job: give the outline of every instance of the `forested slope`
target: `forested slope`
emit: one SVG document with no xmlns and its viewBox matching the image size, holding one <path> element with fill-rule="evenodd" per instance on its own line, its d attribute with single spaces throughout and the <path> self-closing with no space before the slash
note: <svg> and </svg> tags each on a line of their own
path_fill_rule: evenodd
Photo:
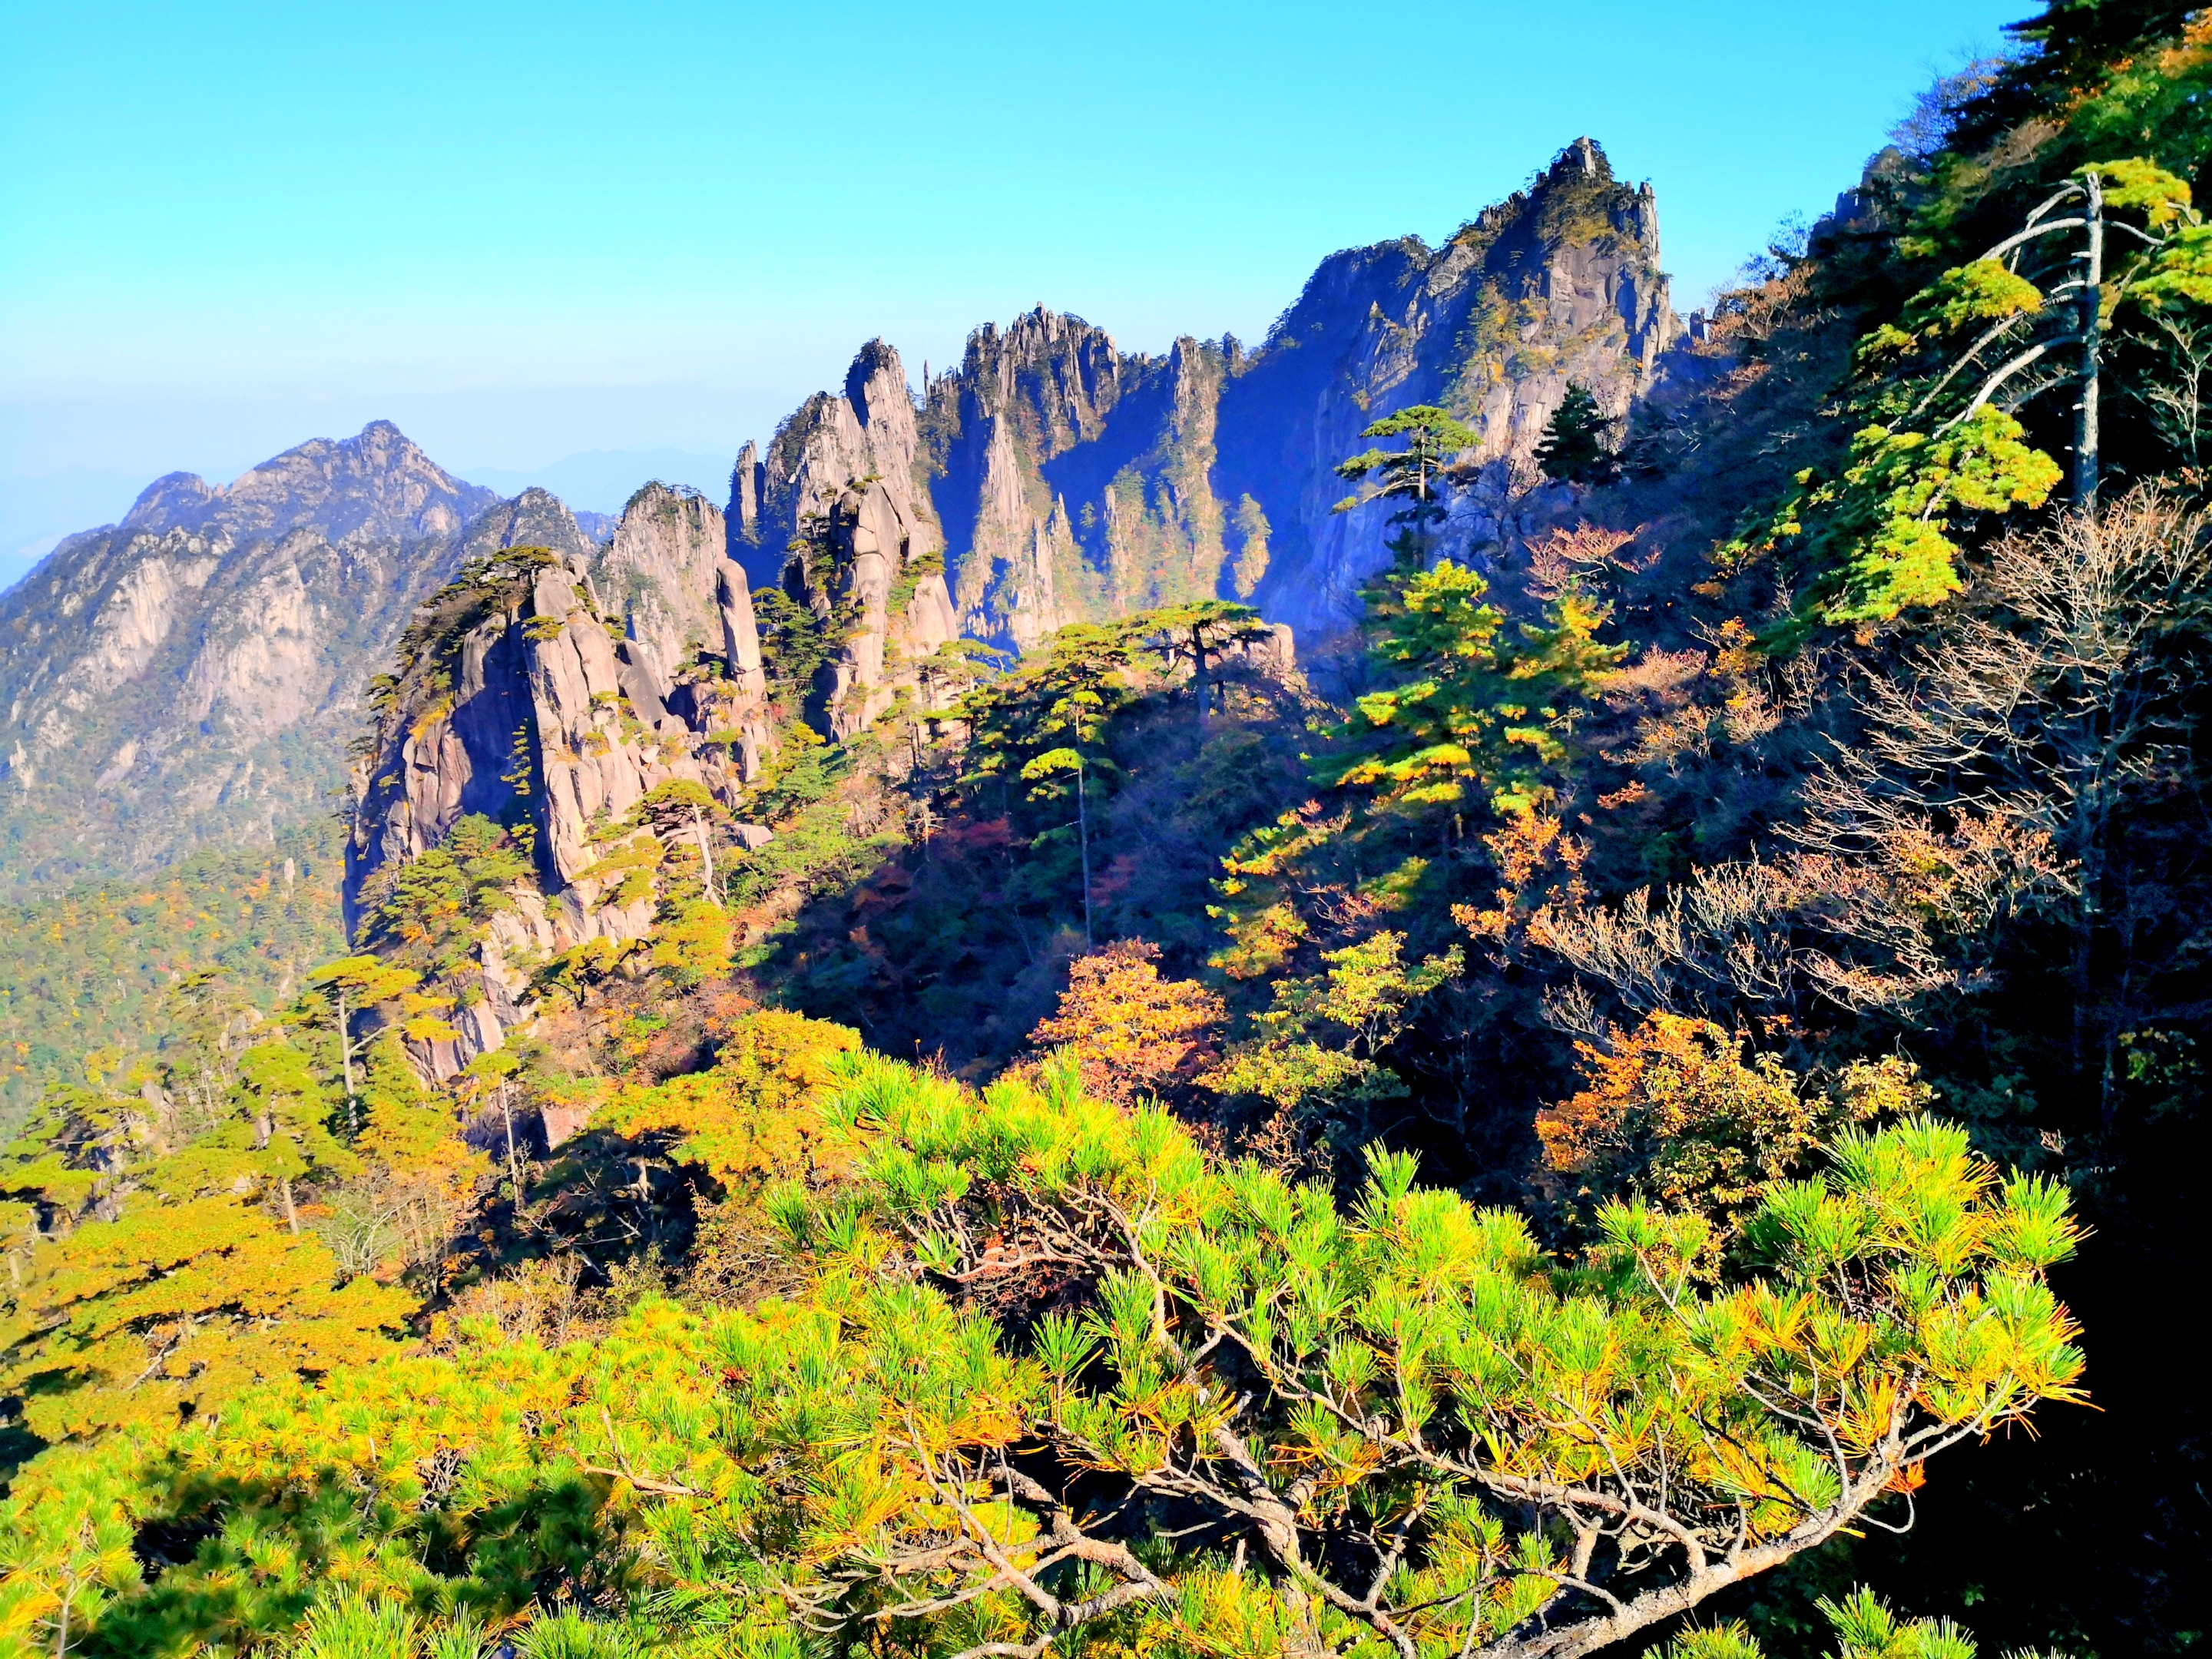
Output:
<svg viewBox="0 0 2212 1659">
<path fill-rule="evenodd" d="M 669 501 L 657 597 L 609 593 L 563 551 L 506 545 L 463 566 L 416 615 L 356 753 L 352 946 L 265 1012 L 213 1000 L 169 1028 L 149 1076 L 56 1087 L 0 1162 L 9 1266 L 0 1371 L 18 1448 L 0 1566 L 0 1635 L 26 1653 L 964 1655 L 1537 1656 L 2185 1652 L 2205 1627 L 2204 1421 L 2179 1298 L 2204 1274 L 2207 684 L 2212 568 L 2196 413 L 2212 332 L 2212 234 L 2197 209 L 2212 26 L 2179 10 L 2061 4 L 2019 29 L 2017 54 L 1941 83 L 1837 215 L 1767 258 L 1648 398 L 1562 398 L 1502 520 L 1471 387 L 1409 383 L 1344 445 L 1338 486 L 1390 559 L 1364 582 L 1357 638 L 1304 665 L 1255 611 L 1193 595 L 1047 630 L 1017 659 L 931 632 L 945 568 L 907 480 L 855 472 L 795 532 L 773 585 L 696 545 L 707 508 Z"/>
<path fill-rule="evenodd" d="M 0 908 L 0 1124 L 12 1133 L 52 1080 L 80 1081 L 88 1065 L 114 1079 L 151 1061 L 187 983 L 216 973 L 254 1003 L 271 1006 L 295 996 L 310 969 L 338 953 L 343 944 L 337 905 L 340 860 L 329 834 L 301 831 L 259 849 L 204 849 L 153 880 L 82 884 L 43 900 Z"/>
</svg>

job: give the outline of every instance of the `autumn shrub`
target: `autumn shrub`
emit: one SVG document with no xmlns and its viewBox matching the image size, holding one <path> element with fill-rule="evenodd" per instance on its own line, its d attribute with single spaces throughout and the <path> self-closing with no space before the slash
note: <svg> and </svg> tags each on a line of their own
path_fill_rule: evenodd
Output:
<svg viewBox="0 0 2212 1659">
<path fill-rule="evenodd" d="M 1747 1054 L 1747 1040 L 1708 1021 L 1654 1012 L 1631 1032 L 1615 1031 L 1608 1046 L 1578 1043 L 1585 1082 L 1582 1091 L 1540 1113 L 1535 1124 L 1547 1166 L 1587 1215 L 1609 1201 L 1642 1201 L 1668 1213 L 1696 1215 L 1711 1224 L 1716 1243 L 1725 1243 L 1778 1183 L 1803 1173 L 1820 1145 L 1851 1126 L 1923 1110 L 1934 1097 L 1910 1061 L 1895 1055 L 1849 1063 L 1829 1089 L 1811 1086 L 1770 1053 Z"/>
<path fill-rule="evenodd" d="M 1053 1014 L 1035 1027 L 1030 1042 L 1037 1050 L 1063 1049 L 1076 1058 L 1087 1091 L 1126 1105 L 1144 1095 L 1187 1101 L 1216 1057 L 1227 1017 L 1222 998 L 1196 981 L 1164 979 L 1158 971 L 1158 947 L 1139 939 L 1118 941 L 1077 958 L 1069 965 L 1069 981 Z"/>
</svg>

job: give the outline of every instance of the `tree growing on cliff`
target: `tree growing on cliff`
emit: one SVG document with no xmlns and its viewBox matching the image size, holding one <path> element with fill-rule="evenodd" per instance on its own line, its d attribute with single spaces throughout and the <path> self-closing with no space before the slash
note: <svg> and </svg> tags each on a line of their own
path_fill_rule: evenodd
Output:
<svg viewBox="0 0 2212 1659">
<path fill-rule="evenodd" d="M 1095 944 L 1090 839 L 1091 798 L 1108 787 L 1120 771 L 1100 742 L 1112 717 L 1138 699 L 1142 631 L 1134 620 L 1107 624 L 1074 624 L 1056 632 L 1042 656 L 967 693 L 958 708 L 970 736 L 962 787 L 975 799 L 996 785 L 1000 804 L 1012 816 L 1012 781 L 1024 782 L 1024 805 L 1052 807 L 1073 799 L 1074 818 L 1045 825 L 1033 837 L 1032 847 L 1048 848 L 1073 834 L 1079 855 L 1086 945 Z"/>
<path fill-rule="evenodd" d="M 416 988 L 422 976 L 410 969 L 394 966 L 373 955 L 354 955 L 323 964 L 311 971 L 308 983 L 328 997 L 333 1033 L 340 1060 L 346 1109 L 352 1129 L 359 1132 L 359 1096 L 356 1085 L 356 1061 L 377 1033 L 354 1034 L 355 1018 L 364 1011 Z"/>
<path fill-rule="evenodd" d="M 1369 424 L 1359 434 L 1364 439 L 1403 438 L 1404 447 L 1394 451 L 1371 447 L 1336 465 L 1338 476 L 1362 483 L 1361 490 L 1337 502 L 1333 511 L 1345 513 L 1379 501 L 1397 503 L 1388 521 L 1400 530 L 1389 544 L 1401 564 L 1410 567 L 1426 562 L 1429 527 L 1446 516 L 1439 494 L 1443 472 L 1454 456 L 1474 445 L 1478 434 L 1443 409 L 1418 404 Z"/>
<path fill-rule="evenodd" d="M 712 828 L 716 820 L 728 814 L 707 787 L 693 779 L 671 778 L 656 785 L 639 801 L 635 815 L 666 847 L 681 842 L 696 851 L 701 863 L 702 902 L 718 908 L 721 900 L 715 884 Z"/>
<path fill-rule="evenodd" d="M 2130 158 L 2083 166 L 2027 215 L 2023 225 L 1975 258 L 1947 270 L 1858 341 L 1850 415 L 1858 424 L 1837 475 L 1799 474 L 1797 491 L 1766 522 L 1726 550 L 1735 560 L 1777 547 L 1802 545 L 1811 580 L 1796 615 L 1772 632 L 1775 643 L 1791 644 L 1817 623 L 1886 623 L 1911 607 L 1936 605 L 1960 591 L 1961 526 L 2045 503 L 2065 475 L 2057 460 L 2033 445 L 2017 412 L 2055 393 L 2073 395 L 2073 507 L 2081 512 L 2094 506 L 2100 484 L 2105 359 L 2113 331 L 2212 305 L 2212 228 L 2199 223 L 2186 182 L 2145 159 Z"/>
<path fill-rule="evenodd" d="M 1608 436 L 1613 422 L 1607 417 L 1594 395 L 1579 384 L 1571 384 L 1535 447 L 1534 458 L 1545 476 L 1558 480 L 1584 483 L 1607 483 L 1614 469 Z"/>
<path fill-rule="evenodd" d="M 1250 606 L 1215 599 L 1207 599 L 1151 611 L 1132 619 L 1133 629 L 1151 639 L 1152 647 L 1170 666 L 1187 663 L 1191 668 L 1200 727 L 1203 732 L 1206 724 L 1211 672 L 1228 651 L 1271 637 L 1272 629 Z"/>
<path fill-rule="evenodd" d="M 1369 791 L 1378 805 L 1402 811 L 1441 807 L 1457 817 L 1474 805 L 1504 812 L 1526 811 L 1550 797 L 1575 713 L 1597 677 L 1620 661 L 1625 648 L 1599 643 L 1595 635 L 1610 612 L 1571 587 L 1551 604 L 1544 623 L 1522 625 L 1517 641 L 1507 633 L 1504 614 L 1487 601 L 1488 582 L 1480 574 L 1448 561 L 1407 577 L 1385 615 L 1371 623 L 1370 652 L 1398 683 L 1360 696 L 1317 764 L 1318 775 L 1329 785 Z"/>
</svg>

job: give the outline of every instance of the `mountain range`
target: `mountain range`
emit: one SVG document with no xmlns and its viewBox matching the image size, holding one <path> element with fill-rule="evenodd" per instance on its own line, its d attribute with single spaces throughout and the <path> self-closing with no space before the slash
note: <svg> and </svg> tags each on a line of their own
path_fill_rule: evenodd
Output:
<svg viewBox="0 0 2212 1659">
<path fill-rule="evenodd" d="M 1203 596 L 1246 599 L 1310 645 L 1355 618 L 1359 586 L 1386 558 L 1381 513 L 1340 514 L 1334 467 L 1374 418 L 1416 403 L 1446 404 L 1478 434 L 1455 466 L 1445 542 L 1480 563 L 1516 544 L 1555 493 L 1531 464 L 1536 440 L 1572 385 L 1620 419 L 1664 376 L 1684 331 L 1662 270 L 1656 194 L 1615 179 L 1601 148 L 1579 138 L 1522 191 L 1483 210 L 1436 248 L 1413 236 L 1330 255 L 1260 344 L 1182 337 L 1164 354 L 1122 353 L 1103 328 L 1045 308 L 973 331 L 961 365 L 913 387 L 896 349 L 878 339 L 860 349 L 839 391 L 818 393 L 734 460 L 724 520 L 727 553 L 755 588 L 786 582 L 792 544 L 823 532 L 840 499 L 875 484 L 912 560 L 941 558 L 953 617 L 969 636 L 1025 650 L 1067 623 Z M 539 544 L 588 569 L 620 540 L 620 528 L 533 488 L 511 499 L 446 472 L 388 422 L 349 439 L 305 442 L 220 488 L 186 473 L 156 479 L 119 523 L 68 537 L 0 601 L 0 897 L 83 875 L 143 871 L 212 842 L 264 837 L 332 808 L 369 676 L 382 666 L 416 606 L 474 554 Z"/>
</svg>

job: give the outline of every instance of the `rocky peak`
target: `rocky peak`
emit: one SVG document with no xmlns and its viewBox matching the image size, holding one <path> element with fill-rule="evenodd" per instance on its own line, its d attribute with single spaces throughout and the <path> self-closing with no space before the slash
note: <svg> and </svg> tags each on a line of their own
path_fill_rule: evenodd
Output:
<svg viewBox="0 0 2212 1659">
<path fill-rule="evenodd" d="M 1577 177 L 1610 180 L 1613 176 L 1609 161 L 1601 147 L 1587 135 L 1577 137 L 1556 157 L 1546 176 L 1547 181 L 1561 177 Z"/>
<path fill-rule="evenodd" d="M 878 337 L 863 346 L 848 368 L 843 392 L 862 428 L 869 433 L 872 447 L 880 459 L 899 462 L 901 471 L 910 467 L 915 452 L 915 410 L 902 362 L 896 349 Z"/>
<path fill-rule="evenodd" d="M 462 549 L 463 559 L 479 557 L 501 550 L 529 545 L 546 546 L 569 558 L 588 558 L 594 552 L 594 544 L 583 531 L 575 515 L 560 499 L 539 486 L 530 486 L 512 500 L 501 501 L 479 517 L 468 529 Z"/>
<path fill-rule="evenodd" d="M 246 471 L 226 487 L 214 487 L 191 474 L 168 474 L 142 494 L 123 526 L 136 532 L 218 531 L 237 540 L 307 528 L 333 543 L 350 538 L 405 539 L 453 535 L 500 500 L 495 492 L 461 482 L 441 470 L 391 422 L 377 420 L 349 440 L 312 440 Z"/>
<path fill-rule="evenodd" d="M 1333 513 L 1342 489 L 1325 463 L 1359 447 L 1358 431 L 1375 417 L 1419 402 L 1447 405 L 1477 429 L 1480 442 L 1462 460 L 1447 536 L 1456 556 L 1483 562 L 1512 537 L 1534 479 L 1533 451 L 1571 385 L 1584 386 L 1616 418 L 1652 385 L 1666 352 L 1684 336 L 1660 262 L 1656 193 L 1619 180 L 1597 143 L 1581 137 L 1564 149 L 1527 189 L 1485 209 L 1436 251 L 1411 238 L 1340 253 L 1325 263 L 1224 396 L 1215 487 L 1224 497 L 1250 493 L 1270 526 L 1269 568 L 1255 602 L 1304 630 L 1332 630 L 1358 613 L 1358 589 L 1388 557 L 1383 512 Z"/>
<path fill-rule="evenodd" d="M 719 569 L 728 551 L 729 538 L 723 514 L 696 492 L 655 481 L 637 491 L 629 501 L 599 567 L 601 588 L 623 619 L 627 638 L 648 653 L 659 678 L 665 683 L 702 649 L 714 651 L 722 646 L 722 628 L 716 594 Z"/>
<path fill-rule="evenodd" d="M 320 814 L 359 717 L 362 684 L 380 670 L 413 605 L 470 556 L 523 544 L 580 557 L 591 546 L 562 503 L 541 489 L 507 501 L 446 474 L 391 424 L 378 422 L 351 440 L 304 443 L 219 489 L 190 474 L 173 473 L 149 486 L 122 524 L 71 537 L 0 603 L 0 841 L 9 846 L 0 889 L 169 862 L 209 841 L 259 835 Z"/>
<path fill-rule="evenodd" d="M 219 496 L 219 491 L 198 475 L 181 471 L 166 474 L 143 490 L 121 523 L 124 528 L 153 532 L 204 521 Z"/>
<path fill-rule="evenodd" d="M 905 520 L 914 526 L 916 553 L 938 551 L 943 544 L 921 469 L 916 416 L 900 357 L 880 339 L 861 349 L 846 376 L 847 394 L 816 393 L 779 428 L 763 463 L 758 554 L 742 560 L 756 584 L 781 580 L 790 542 L 803 534 L 822 532 L 834 502 L 857 483 L 879 479 Z"/>
<path fill-rule="evenodd" d="M 731 540 L 731 557 L 738 558 L 740 544 L 746 549 L 757 549 L 760 538 L 760 519 L 766 472 L 754 441 L 749 439 L 741 447 L 732 468 L 729 500 L 726 513 L 726 526 Z"/>
<path fill-rule="evenodd" d="M 1616 417 L 1650 386 L 1668 351 L 1685 334 L 1662 269 L 1656 193 L 1619 179 L 1601 144 L 1583 135 L 1558 152 L 1520 192 L 1482 210 L 1439 248 L 1409 235 L 1325 259 L 1260 349 L 1182 338 L 1163 357 L 1121 354 L 1104 330 L 1044 307 L 970 333 L 958 369 L 926 380 L 917 410 L 893 349 L 872 340 L 855 356 L 841 395 L 817 393 L 777 430 L 749 499 L 747 455 L 732 478 L 730 535 L 756 582 L 778 578 L 795 536 L 820 568 L 857 510 L 844 498 L 879 477 L 917 555 L 944 549 L 953 601 L 964 629 L 1026 649 L 1066 623 L 1206 593 L 1246 595 L 1301 628 L 1334 631 L 1358 612 L 1358 591 L 1385 555 L 1383 514 L 1334 514 L 1343 489 L 1330 469 L 1375 417 L 1420 401 L 1450 406 L 1480 434 L 1460 465 L 1454 533 L 1474 557 L 1514 534 L 1516 503 L 1533 489 L 1533 451 L 1571 384 L 1584 386 Z M 823 605 L 836 583 L 801 572 Z"/>
<path fill-rule="evenodd" d="M 956 386 L 963 423 L 1010 416 L 1033 432 L 1041 460 L 1098 436 L 1121 392 L 1121 361 L 1110 335 L 1073 315 L 1057 313 L 1040 306 L 1016 319 L 1003 334 L 989 323 L 971 333 Z"/>
<path fill-rule="evenodd" d="M 753 613 L 742 570 L 721 557 L 722 516 L 695 494 L 654 484 L 632 499 L 600 573 L 638 581 L 652 603 L 713 617 L 714 639 L 668 672 L 643 639 L 623 636 L 583 559 L 543 546 L 501 546 L 472 559 L 419 607 L 402 641 L 397 672 L 382 680 L 374 731 L 356 750 L 344 896 L 349 927 L 374 947 L 398 925 L 387 906 L 400 869 L 442 842 L 471 814 L 516 830 L 535 859 L 535 872 L 514 884 L 471 963 L 448 975 L 458 1002 L 452 1036 L 417 1043 L 418 1057 L 434 1074 L 447 1076 L 472 1054 L 497 1048 L 526 1009 L 529 974 L 557 953 L 595 939 L 622 945 L 651 931 L 656 899 L 651 828 L 638 820 L 639 804 L 663 783 L 697 783 L 733 807 L 775 743 Z"/>
</svg>

